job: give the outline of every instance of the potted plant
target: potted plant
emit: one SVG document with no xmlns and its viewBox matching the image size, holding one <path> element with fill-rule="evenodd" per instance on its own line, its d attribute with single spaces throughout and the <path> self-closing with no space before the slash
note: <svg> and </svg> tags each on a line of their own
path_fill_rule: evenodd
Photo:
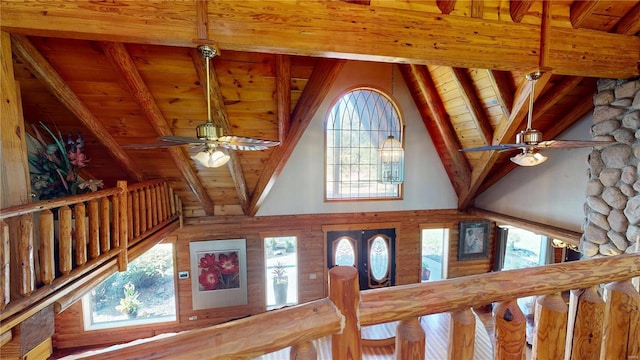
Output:
<svg viewBox="0 0 640 360">
<path fill-rule="evenodd" d="M 120 304 L 116 306 L 116 309 L 126 315 L 131 319 L 137 317 L 138 311 L 142 304 L 142 302 L 138 299 L 139 295 L 139 292 L 135 290 L 135 285 L 129 282 L 124 285 L 124 298 L 120 298 Z"/>
<path fill-rule="evenodd" d="M 285 265 L 279 261 L 276 265 L 273 271 L 273 284 L 275 296 L 276 305 L 282 305 L 286 304 L 287 299 L 288 277 L 286 273 Z"/>
<path fill-rule="evenodd" d="M 424 281 L 429 280 L 430 275 L 430 271 L 428 263 L 425 258 L 422 260 L 421 279 Z"/>
</svg>

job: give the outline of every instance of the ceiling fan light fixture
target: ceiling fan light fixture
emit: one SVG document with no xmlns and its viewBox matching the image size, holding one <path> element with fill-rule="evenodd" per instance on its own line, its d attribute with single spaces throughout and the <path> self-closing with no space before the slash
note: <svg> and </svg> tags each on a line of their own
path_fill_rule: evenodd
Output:
<svg viewBox="0 0 640 360">
<path fill-rule="evenodd" d="M 201 165 L 208 168 L 216 168 L 224 165 L 230 160 L 230 156 L 222 151 L 218 150 L 208 150 L 200 152 L 192 157 L 192 159 Z"/>
<path fill-rule="evenodd" d="M 537 152 L 531 152 L 527 151 L 522 153 L 521 153 L 510 158 L 511 161 L 520 166 L 535 166 L 541 164 L 547 160 L 547 157 Z"/>
</svg>

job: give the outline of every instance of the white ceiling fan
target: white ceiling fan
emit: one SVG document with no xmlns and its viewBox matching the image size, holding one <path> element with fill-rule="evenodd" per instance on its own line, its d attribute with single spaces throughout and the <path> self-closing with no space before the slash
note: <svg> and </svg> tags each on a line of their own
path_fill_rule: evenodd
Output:
<svg viewBox="0 0 640 360">
<path fill-rule="evenodd" d="M 161 142 L 146 144 L 140 144 L 123 146 L 123 148 L 138 149 L 164 148 L 173 146 L 192 145 L 189 151 L 199 152 L 191 158 L 206 167 L 218 167 L 224 165 L 229 159 L 229 155 L 220 149 L 249 151 L 264 150 L 280 144 L 280 142 L 239 136 L 227 135 L 223 135 L 223 129 L 212 122 L 211 112 L 210 85 L 210 59 L 214 57 L 218 54 L 217 49 L 208 45 L 200 45 L 198 49 L 206 61 L 207 110 L 208 110 L 206 123 L 197 125 L 196 130 L 196 138 L 185 137 L 181 136 L 162 136 L 158 138 Z"/>
<path fill-rule="evenodd" d="M 607 145 L 616 141 L 561 140 L 552 140 L 542 141 L 542 132 L 531 127 L 532 120 L 534 97 L 534 89 L 535 81 L 540 78 L 540 72 L 535 72 L 526 75 L 526 78 L 531 84 L 527 125 L 526 129 L 518 133 L 514 144 L 504 144 L 492 145 L 463 149 L 458 150 L 463 152 L 474 151 L 488 151 L 493 150 L 508 151 L 520 149 L 522 152 L 510 158 L 511 161 L 521 166 L 533 166 L 538 165 L 547 160 L 547 157 L 541 154 L 538 150 L 565 148 L 572 148 L 589 147 Z"/>
</svg>

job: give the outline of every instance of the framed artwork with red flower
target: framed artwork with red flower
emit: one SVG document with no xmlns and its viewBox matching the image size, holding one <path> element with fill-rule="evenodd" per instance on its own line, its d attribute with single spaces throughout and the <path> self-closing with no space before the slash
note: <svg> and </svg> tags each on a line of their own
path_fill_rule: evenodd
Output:
<svg viewBox="0 0 640 360">
<path fill-rule="evenodd" d="M 246 244 L 246 239 L 231 239 L 227 240 L 195 241 L 190 243 L 190 250 L 192 294 L 192 304 L 194 310 L 243 305 L 247 305 Z"/>
</svg>

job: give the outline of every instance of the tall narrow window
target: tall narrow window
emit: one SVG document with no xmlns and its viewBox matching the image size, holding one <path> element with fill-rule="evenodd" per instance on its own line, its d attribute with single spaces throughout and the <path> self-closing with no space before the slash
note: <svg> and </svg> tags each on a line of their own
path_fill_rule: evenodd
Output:
<svg viewBox="0 0 640 360">
<path fill-rule="evenodd" d="M 449 231 L 445 228 L 423 228 L 421 233 L 422 237 L 421 277 L 421 281 L 425 281 L 446 279 L 447 275 L 447 264 Z"/>
<path fill-rule="evenodd" d="M 297 236 L 278 236 L 276 237 L 264 237 L 265 268 L 266 306 L 267 310 L 289 305 L 293 305 L 298 303 L 298 270 L 297 247 Z"/>
<path fill-rule="evenodd" d="M 402 186 L 398 181 L 385 181 L 384 179 L 399 179 L 404 178 L 398 172 L 404 169 L 392 168 L 380 158 L 380 149 L 385 141 L 390 138 L 397 140 L 397 144 L 403 144 L 403 129 L 398 109 L 388 96 L 373 88 L 358 88 L 344 94 L 334 105 L 327 118 L 325 131 L 326 139 L 326 162 L 325 166 L 326 182 L 325 191 L 327 200 L 372 199 L 400 199 Z M 387 164 L 387 168 L 381 168 L 381 164 Z"/>
<path fill-rule="evenodd" d="M 504 245 L 504 262 L 501 269 L 504 270 L 525 268 L 553 263 L 553 251 L 548 237 L 515 227 L 508 226 L 506 227 L 500 227 L 507 231 L 506 241 Z"/>
</svg>

